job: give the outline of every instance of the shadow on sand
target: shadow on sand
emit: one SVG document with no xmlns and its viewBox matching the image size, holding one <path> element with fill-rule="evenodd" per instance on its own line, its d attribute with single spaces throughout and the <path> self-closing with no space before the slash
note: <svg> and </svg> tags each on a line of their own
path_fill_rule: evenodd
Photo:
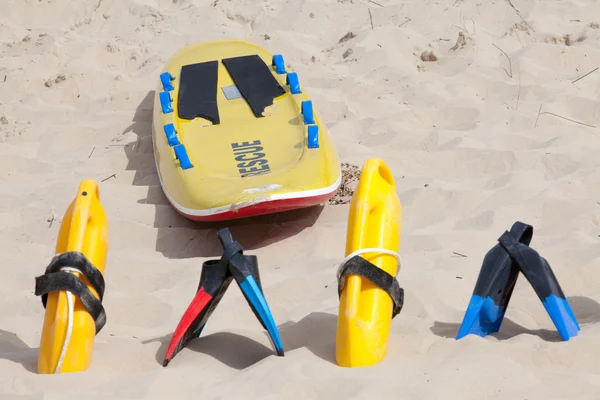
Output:
<svg viewBox="0 0 600 400">
<path fill-rule="evenodd" d="M 37 364 L 38 348 L 31 348 L 15 334 L 11 332 L 0 330 L 0 359 L 5 359 L 16 363 L 20 363 L 26 370 L 33 373 L 37 373 Z"/>
<path fill-rule="evenodd" d="M 337 315 L 319 312 L 314 312 L 297 322 L 288 321 L 278 327 L 285 353 L 301 348 L 306 348 L 316 356 L 328 362 L 335 363 L 335 347 L 337 320 Z M 269 356 L 276 356 L 275 350 L 251 339 L 231 332 L 218 332 L 192 340 L 182 351 L 192 351 L 202 353 L 210 356 L 232 368 L 242 370 L 251 366 Z M 156 354 L 156 360 L 161 366 L 171 337 L 171 333 L 165 336 L 141 342 L 145 344 L 159 342 L 160 346 Z M 175 356 L 171 363 L 177 362 L 177 356 Z M 257 329 L 262 329 L 257 321 Z"/>
<path fill-rule="evenodd" d="M 216 233 L 220 228 L 229 227 L 233 236 L 245 249 L 252 250 L 263 247 L 295 235 L 314 224 L 322 212 L 323 206 L 314 207 L 255 217 L 221 222 L 201 223 L 188 220 L 176 212 L 169 204 L 160 186 L 154 159 L 152 140 L 152 126 L 154 91 L 150 91 L 139 105 L 133 118 L 133 124 L 122 133 L 132 132 L 137 135 L 137 140 L 124 146 L 128 162 L 126 169 L 136 171 L 132 184 L 136 186 L 148 186 L 147 198 L 139 199 L 138 203 L 154 205 L 155 209 L 154 227 L 158 229 L 156 250 L 169 258 L 214 257 L 220 256 L 222 252 Z"/>
<path fill-rule="evenodd" d="M 507 340 L 521 334 L 526 334 L 535 335 L 548 342 L 558 342 L 563 341 L 556 330 L 540 329 L 528 329 L 505 317 L 499 331 L 490 335 L 500 340 Z M 600 322 L 600 304 L 594 300 L 583 296 L 568 297 L 568 300 L 580 326 Z M 447 338 L 456 338 L 461 323 L 451 323 L 436 321 L 430 329 L 435 335 Z"/>
</svg>

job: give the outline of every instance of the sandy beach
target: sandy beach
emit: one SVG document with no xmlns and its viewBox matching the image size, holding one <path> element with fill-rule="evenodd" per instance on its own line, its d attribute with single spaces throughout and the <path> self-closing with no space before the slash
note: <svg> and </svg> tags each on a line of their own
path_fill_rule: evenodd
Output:
<svg viewBox="0 0 600 400">
<path fill-rule="evenodd" d="M 600 399 L 600 269 L 600 130 L 600 3 L 590 0 L 543 1 L 499 0 L 494 2 L 367 0 L 85 0 L 2 0 L 0 19 L 0 263 L 3 267 L 0 313 L 0 397 L 4 399 L 340 399 Z M 405 307 L 393 321 L 387 357 L 375 367 L 344 369 L 335 364 L 335 338 L 338 304 L 336 270 L 344 255 L 348 204 L 331 205 L 220 224 L 197 224 L 182 218 L 168 203 L 158 182 L 151 140 L 152 101 L 158 77 L 169 57 L 187 44 L 221 38 L 239 38 L 257 43 L 273 53 L 282 53 L 325 120 L 342 161 L 360 166 L 370 157 L 381 157 L 393 171 L 403 211 L 400 250 L 404 265 L 398 277 L 405 292 Z M 35 277 L 41 275 L 54 254 L 60 222 L 82 179 L 97 180 L 110 231 L 104 304 L 109 322 L 96 337 L 92 365 L 85 373 L 37 375 L 37 357 L 44 314 L 40 298 L 34 295 Z M 484 338 L 473 335 L 455 340 L 485 255 L 516 220 L 531 224 L 535 230 L 531 246 L 549 261 L 582 327 L 578 336 L 564 343 L 530 285 L 520 277 L 500 332 Z M 286 357 L 277 357 L 266 334 L 233 284 L 201 334 L 164 369 L 161 364 L 169 339 L 196 289 L 203 261 L 222 255 L 216 232 L 227 225 L 248 254 L 258 255 L 264 291 L 282 336 Z"/>
</svg>

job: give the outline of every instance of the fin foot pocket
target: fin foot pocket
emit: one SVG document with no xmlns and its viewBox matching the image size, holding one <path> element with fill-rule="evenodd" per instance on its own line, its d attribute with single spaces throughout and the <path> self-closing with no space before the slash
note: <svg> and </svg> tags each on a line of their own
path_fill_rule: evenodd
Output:
<svg viewBox="0 0 600 400">
<path fill-rule="evenodd" d="M 72 293 L 80 299 L 85 308 L 95 321 L 96 335 L 103 328 L 106 322 L 106 315 L 105 310 L 102 304 L 105 288 L 105 282 L 101 272 L 80 252 L 73 251 L 56 255 L 46 269 L 44 275 L 35 278 L 36 282 L 35 289 L 35 296 L 41 296 L 42 303 L 45 309 L 47 301 L 48 293 L 64 290 Z M 82 274 L 87 279 L 98 294 L 98 298 L 91 292 L 84 281 L 71 273 L 62 271 L 65 268 L 76 271 Z"/>
<path fill-rule="evenodd" d="M 393 276 L 358 255 L 356 255 L 343 264 L 338 272 L 338 296 L 340 296 L 344 287 L 345 277 L 352 274 L 364 277 L 383 290 L 390 296 L 393 302 L 393 306 L 392 319 L 402 311 L 404 300 L 404 291 L 400 286 L 398 280 Z"/>
<path fill-rule="evenodd" d="M 268 333 L 278 355 L 283 357 L 284 353 L 278 330 L 263 293 L 259 274 L 257 257 L 244 255 L 242 245 L 233 239 L 229 229 L 225 228 L 218 232 L 218 236 L 223 249 L 223 254 L 219 260 L 207 260 L 203 265 L 199 286 L 195 296 L 179 323 L 171 339 L 162 366 L 167 366 L 174 356 L 185 347 L 188 342 L 195 338 L 199 337 L 209 317 L 217 306 L 232 280 L 235 280 L 255 315 L 263 327 Z"/>
</svg>

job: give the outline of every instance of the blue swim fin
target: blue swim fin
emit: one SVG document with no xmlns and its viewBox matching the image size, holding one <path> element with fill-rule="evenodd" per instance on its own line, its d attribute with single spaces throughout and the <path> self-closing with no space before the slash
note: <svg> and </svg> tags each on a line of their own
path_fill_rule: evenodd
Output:
<svg viewBox="0 0 600 400">
<path fill-rule="evenodd" d="M 238 284 L 243 294 L 258 320 L 267 331 L 278 355 L 284 357 L 284 352 L 280 336 L 267 302 L 263 294 L 258 267 L 257 257 L 244 255 L 241 245 L 233 240 L 229 231 L 225 229 L 218 233 L 221 241 L 226 249 L 233 249 L 228 252 L 229 258 L 229 270 Z"/>
</svg>

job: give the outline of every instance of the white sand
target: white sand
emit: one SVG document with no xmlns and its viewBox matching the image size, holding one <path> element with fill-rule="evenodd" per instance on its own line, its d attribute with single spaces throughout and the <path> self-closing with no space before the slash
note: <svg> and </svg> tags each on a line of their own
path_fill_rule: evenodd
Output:
<svg viewBox="0 0 600 400">
<path fill-rule="evenodd" d="M 488 399 L 600 399 L 600 326 L 600 272 L 600 169 L 598 129 L 557 117 L 600 126 L 600 70 L 572 85 L 573 80 L 600 66 L 600 3 L 593 1 L 512 1 L 520 16 L 506 0 L 492 2 L 327 0 L 323 1 L 191 0 L 2 0 L 0 18 L 0 263 L 3 267 L 0 309 L 0 398 L 5 399 Z M 164 63 L 184 44 L 224 37 L 244 38 L 285 56 L 327 122 L 342 160 L 362 165 L 368 157 L 382 157 L 393 170 L 404 212 L 401 251 L 406 265 L 399 276 L 406 293 L 406 306 L 394 322 L 387 359 L 375 367 L 351 370 L 338 367 L 333 359 L 338 301 L 335 279 L 336 263 L 343 258 L 348 205 L 330 206 L 231 224 L 234 237 L 259 258 L 265 292 L 284 340 L 286 358 L 276 358 L 267 337 L 233 284 L 207 325 L 202 338 L 183 350 L 166 369 L 160 365 L 168 340 L 197 287 L 202 261 L 220 255 L 215 229 L 194 225 L 176 214 L 167 203 L 157 182 L 150 135 L 152 92 Z M 96 338 L 92 367 L 84 373 L 45 377 L 34 373 L 44 312 L 40 299 L 33 294 L 35 276 L 42 274 L 53 253 L 60 221 L 82 178 L 102 180 L 115 174 L 100 185 L 101 198 L 109 218 L 110 240 L 105 303 L 109 322 Z M 485 339 L 473 336 L 454 340 L 485 254 L 517 219 L 535 226 L 532 244 L 550 262 L 583 328 L 578 338 L 562 343 L 536 295 L 521 276 L 500 332 Z M 420 54 L 431 49 L 440 60 L 423 63 Z M 452 50 L 462 30 L 467 44 Z M 350 30 L 357 37 L 337 43 Z"/>
</svg>

